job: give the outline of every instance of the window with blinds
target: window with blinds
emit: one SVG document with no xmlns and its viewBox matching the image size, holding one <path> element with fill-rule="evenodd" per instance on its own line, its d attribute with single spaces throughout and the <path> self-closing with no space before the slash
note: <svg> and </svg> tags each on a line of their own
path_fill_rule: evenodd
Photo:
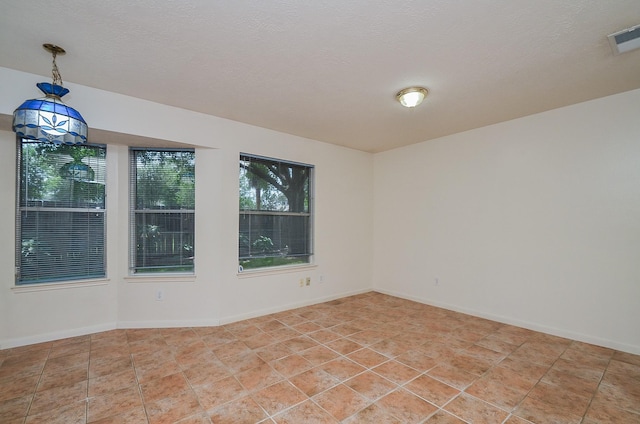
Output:
<svg viewBox="0 0 640 424">
<path fill-rule="evenodd" d="M 239 213 L 239 270 L 309 263 L 313 254 L 312 231 L 312 186 L 313 166 L 297 163 L 245 154 L 240 154 Z"/>
<path fill-rule="evenodd" d="M 132 149 L 130 155 L 130 268 L 133 273 L 194 272 L 195 236 L 194 230 L 195 214 L 195 151 L 191 149 Z"/>
<path fill-rule="evenodd" d="M 96 145 L 59 145 L 28 140 L 17 139 L 17 209 L 16 220 L 16 285 L 52 282 L 60 282 L 105 277 L 105 173 L 106 147 Z"/>
</svg>

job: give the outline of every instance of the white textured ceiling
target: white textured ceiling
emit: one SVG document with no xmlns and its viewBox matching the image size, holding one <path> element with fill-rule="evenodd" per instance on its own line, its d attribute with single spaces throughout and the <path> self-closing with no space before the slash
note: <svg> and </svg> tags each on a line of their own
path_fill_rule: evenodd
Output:
<svg viewBox="0 0 640 424">
<path fill-rule="evenodd" d="M 48 41 L 66 48 L 67 54 L 57 59 L 63 80 L 235 120 L 284 132 L 371 152 L 382 151 L 640 87 L 640 50 L 613 56 L 606 35 L 640 23 L 640 0 L 251 0 L 119 0 L 99 1 L 77 0 L 0 0 L 0 67 L 50 76 L 50 55 L 40 46 Z M 395 92 L 410 85 L 428 86 L 430 94 L 420 108 L 405 110 L 395 100 Z"/>
</svg>

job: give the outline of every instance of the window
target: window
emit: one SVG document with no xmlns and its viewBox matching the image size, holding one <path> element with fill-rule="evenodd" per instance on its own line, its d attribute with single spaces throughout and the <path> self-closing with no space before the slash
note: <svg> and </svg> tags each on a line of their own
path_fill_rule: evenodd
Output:
<svg viewBox="0 0 640 424">
<path fill-rule="evenodd" d="M 17 139 L 17 170 L 18 192 L 16 222 L 16 285 L 98 278 L 105 276 L 105 169 L 106 147 L 93 145 L 59 145 L 28 140 Z"/>
<path fill-rule="evenodd" d="M 298 264 L 310 262 L 312 253 L 312 166 L 243 154 L 240 158 L 239 208 L 240 212 L 239 241 L 239 270 L 247 269 Z"/>
<path fill-rule="evenodd" d="M 195 236 L 194 231 L 195 209 L 195 152 L 191 149 L 182 150 L 168 149 L 130 149 L 130 226 L 130 268 L 133 273 L 184 272 L 194 272 L 194 247 Z"/>
</svg>

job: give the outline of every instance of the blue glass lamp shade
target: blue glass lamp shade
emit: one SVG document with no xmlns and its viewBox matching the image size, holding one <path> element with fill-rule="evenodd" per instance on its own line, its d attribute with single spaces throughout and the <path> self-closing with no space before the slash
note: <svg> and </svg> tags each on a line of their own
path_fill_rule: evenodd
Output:
<svg viewBox="0 0 640 424">
<path fill-rule="evenodd" d="M 37 87 L 46 95 L 42 98 L 27 100 L 14 111 L 13 118 L 13 130 L 18 136 L 27 139 L 69 145 L 87 143 L 88 126 L 79 112 L 63 103 L 61 98 L 70 91 L 60 85 L 47 83 L 38 83 Z"/>
</svg>

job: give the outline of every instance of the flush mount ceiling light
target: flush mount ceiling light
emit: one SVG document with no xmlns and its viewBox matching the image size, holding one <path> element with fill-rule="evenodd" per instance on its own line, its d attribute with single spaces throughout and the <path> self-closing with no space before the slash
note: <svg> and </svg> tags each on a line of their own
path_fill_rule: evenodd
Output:
<svg viewBox="0 0 640 424">
<path fill-rule="evenodd" d="M 396 97 L 399 102 L 405 107 L 412 108 L 418 106 L 424 99 L 428 93 L 428 89 L 421 87 L 410 87 L 402 90 L 397 93 Z"/>
<path fill-rule="evenodd" d="M 62 86 L 62 79 L 56 63 L 56 55 L 66 53 L 64 49 L 52 44 L 44 44 L 43 47 L 53 55 L 52 84 L 43 82 L 35 84 L 46 96 L 42 98 L 27 100 L 14 111 L 12 129 L 18 136 L 26 139 L 70 145 L 86 143 L 88 129 L 85 121 L 79 112 L 63 103 L 61 98 L 70 91 Z"/>
</svg>

